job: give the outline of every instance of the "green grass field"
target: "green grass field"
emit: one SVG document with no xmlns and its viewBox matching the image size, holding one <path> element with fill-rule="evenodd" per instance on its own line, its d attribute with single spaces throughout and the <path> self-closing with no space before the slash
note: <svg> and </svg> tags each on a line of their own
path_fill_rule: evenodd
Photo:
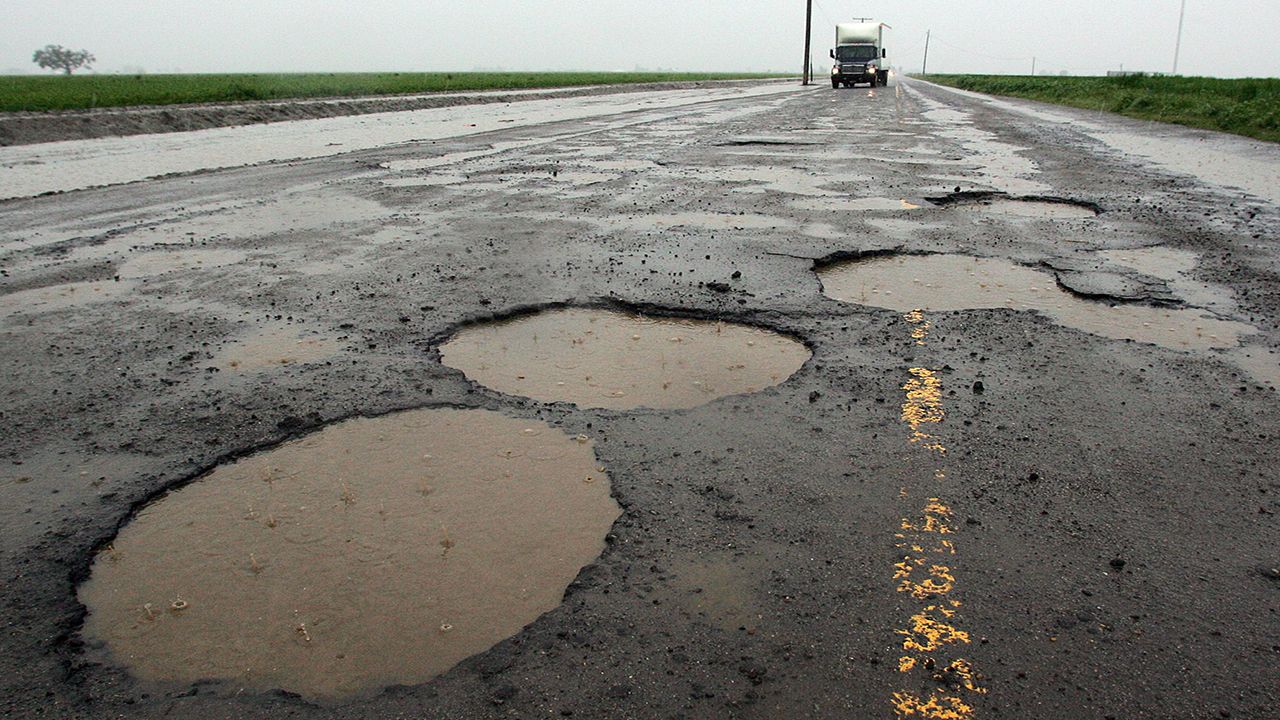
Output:
<svg viewBox="0 0 1280 720">
<path fill-rule="evenodd" d="M 971 91 L 1024 98 L 1093 110 L 1101 110 L 1133 117 L 1232 133 L 1269 141 L 1280 141 L 1280 79 L 1222 79 L 1182 77 L 1048 77 L 959 75 L 929 75 L 922 79 Z"/>
<path fill-rule="evenodd" d="M 0 76 L 0 111 L 40 111 L 194 103 L 407 94 L 434 92 L 563 87 L 567 86 L 786 77 L 782 75 L 642 72 L 626 73 L 578 72 L 496 73 L 398 73 L 276 74 Z"/>
</svg>

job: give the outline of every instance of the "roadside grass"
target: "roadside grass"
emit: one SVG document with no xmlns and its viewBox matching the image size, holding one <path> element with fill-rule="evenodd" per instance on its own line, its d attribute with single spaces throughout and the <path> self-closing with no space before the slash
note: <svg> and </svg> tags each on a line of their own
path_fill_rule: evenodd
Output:
<svg viewBox="0 0 1280 720">
<path fill-rule="evenodd" d="M 1092 110 L 1101 110 L 1141 119 L 1152 120 L 1226 132 L 1274 142 L 1280 141 L 1280 79 L 1221 79 L 1190 77 L 1053 77 L 954 75 L 927 75 L 921 79 L 970 91 L 1030 99 Z"/>
<path fill-rule="evenodd" d="M 634 72 L 628 73 L 584 72 L 466 73 L 366 73 L 133 75 L 0 76 L 0 111 L 47 111 L 130 106 L 410 94 L 437 92 L 565 87 L 570 86 L 789 77 L 775 74 Z"/>
</svg>

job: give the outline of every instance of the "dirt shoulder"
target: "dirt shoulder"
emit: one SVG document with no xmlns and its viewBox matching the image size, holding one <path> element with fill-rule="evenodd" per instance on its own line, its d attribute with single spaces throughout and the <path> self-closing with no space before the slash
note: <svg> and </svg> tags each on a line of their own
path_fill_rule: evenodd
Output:
<svg viewBox="0 0 1280 720">
<path fill-rule="evenodd" d="M 83 111 L 15 113 L 0 114 L 0 147 L 103 137 L 189 131 L 212 128 L 468 105 L 510 103 L 523 100 L 564 98 L 597 95 L 740 85 L 757 85 L 770 80 L 747 80 L 646 83 L 538 90 L 489 91 L 466 93 L 436 93 L 420 95 L 306 99 L 283 101 L 153 106 L 122 109 L 118 108 Z M 793 80 L 784 79 L 773 82 L 788 83 Z"/>
</svg>

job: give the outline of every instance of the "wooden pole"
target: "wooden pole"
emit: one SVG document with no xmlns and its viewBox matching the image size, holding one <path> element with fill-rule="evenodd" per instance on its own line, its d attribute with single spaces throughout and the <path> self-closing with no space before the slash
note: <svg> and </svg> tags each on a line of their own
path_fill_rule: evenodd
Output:
<svg viewBox="0 0 1280 720">
<path fill-rule="evenodd" d="M 921 75 L 927 75 L 927 65 L 929 46 L 931 35 L 931 30 L 927 31 L 926 40 L 924 51 L 924 56 Z"/>
<path fill-rule="evenodd" d="M 807 0 L 804 49 L 804 61 L 802 75 L 802 85 L 809 85 L 811 81 L 811 41 L 812 19 L 812 0 Z"/>
</svg>

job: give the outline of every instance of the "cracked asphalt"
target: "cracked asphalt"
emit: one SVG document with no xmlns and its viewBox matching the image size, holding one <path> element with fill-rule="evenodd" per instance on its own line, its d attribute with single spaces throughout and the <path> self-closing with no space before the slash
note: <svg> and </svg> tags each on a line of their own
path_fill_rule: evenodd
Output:
<svg viewBox="0 0 1280 720">
<path fill-rule="evenodd" d="M 173 175 L 0 202 L 0 608 L 0 715 L 17 718 L 739 717 L 1274 718 L 1280 703 L 1280 508 L 1277 331 L 1280 207 L 1266 189 L 1280 170 L 1280 152 L 1262 143 L 1027 103 L 992 101 L 910 80 L 873 91 L 779 86 L 691 101 L 687 91 L 618 96 L 633 104 L 614 112 L 600 98 L 564 99 L 560 114 L 505 105 L 507 124 L 299 159 Z M 246 693 L 230 682 L 140 683 L 79 634 L 85 611 L 75 593 L 95 554 L 142 505 L 224 463 L 346 418 L 434 406 L 490 409 L 591 437 L 622 511 L 597 559 L 566 589 L 564 602 L 517 634 L 422 685 L 390 687 L 344 703 L 313 703 L 286 692 Z M 781 385 L 683 410 L 591 410 L 500 394 L 441 364 L 439 348 L 461 326 L 566 305 L 754 324 L 800 339 L 814 355 Z M 912 314 L 825 297 L 815 269 L 861 258 L 935 253 L 997 258 L 1058 274 L 1058 289 L 1098 303 L 1199 309 L 1255 328 L 1234 348 L 1183 350 L 1089 334 L 1025 309 L 984 308 Z M 902 587 L 900 575 L 925 527 L 946 526 L 948 586 Z M 978 199 L 1056 198 L 1099 210 L 1095 217 L 965 211 Z M 916 654 L 922 600 L 959 609 L 937 657 Z M 1156 245 L 1195 261 L 1168 273 L 1114 261 L 1119 253 Z M 449 108 L 451 121 L 493 122 L 494 107 Z M 5 164 L 0 181 L 21 182 L 25 164 Z M 238 352 L 265 362 L 230 365 L 221 359 Z M 57 180 L 57 159 L 30 170 Z M 1201 177 L 1196 152 L 1218 159 Z"/>
</svg>

